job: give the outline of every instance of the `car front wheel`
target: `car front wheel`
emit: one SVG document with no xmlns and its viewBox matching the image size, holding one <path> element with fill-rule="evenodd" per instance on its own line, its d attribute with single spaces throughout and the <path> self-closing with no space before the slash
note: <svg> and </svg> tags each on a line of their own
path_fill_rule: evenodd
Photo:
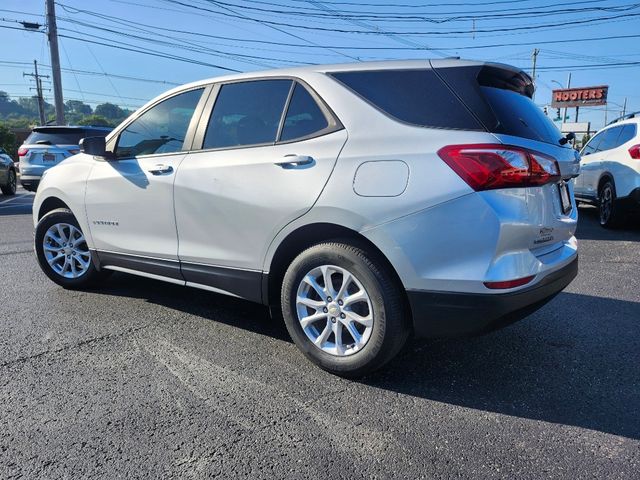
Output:
<svg viewBox="0 0 640 480">
<path fill-rule="evenodd" d="M 98 271 L 92 261 L 90 251 L 83 233 L 74 215 L 68 209 L 56 209 L 46 214 L 38 223 L 35 234 L 35 248 L 38 261 L 42 270 L 51 280 L 65 288 L 74 289 L 88 288 L 93 286 L 107 274 L 102 271 Z"/>
<path fill-rule="evenodd" d="M 318 244 L 304 251 L 296 257 L 287 270 L 283 281 L 281 301 L 282 311 L 287 328 L 294 342 L 311 361 L 329 372 L 346 377 L 359 377 L 381 367 L 395 356 L 406 342 L 409 332 L 403 292 L 383 262 L 364 248 L 345 242 L 337 241 Z"/>
</svg>

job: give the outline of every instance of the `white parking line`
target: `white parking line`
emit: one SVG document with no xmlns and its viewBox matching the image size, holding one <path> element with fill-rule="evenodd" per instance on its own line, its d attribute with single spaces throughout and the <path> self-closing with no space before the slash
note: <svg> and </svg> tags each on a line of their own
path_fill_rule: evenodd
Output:
<svg viewBox="0 0 640 480">
<path fill-rule="evenodd" d="M 5 200 L 1 201 L 0 200 L 0 204 L 3 204 L 11 202 L 11 201 L 19 199 L 23 197 L 29 196 L 31 194 L 25 193 L 23 194 L 17 194 Z"/>
</svg>

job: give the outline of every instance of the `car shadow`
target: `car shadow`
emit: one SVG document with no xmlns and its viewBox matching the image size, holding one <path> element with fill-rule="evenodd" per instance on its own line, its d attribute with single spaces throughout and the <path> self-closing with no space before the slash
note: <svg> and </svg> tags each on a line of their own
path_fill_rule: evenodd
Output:
<svg viewBox="0 0 640 480">
<path fill-rule="evenodd" d="M 583 205 L 579 209 L 579 220 L 576 235 L 577 239 L 594 240 L 619 241 L 640 241 L 640 215 L 629 215 L 621 228 L 613 229 L 608 229 L 601 227 L 599 223 L 598 210 L 596 207 Z"/>
<path fill-rule="evenodd" d="M 491 334 L 472 338 L 412 341 L 394 361 L 380 371 L 360 380 L 363 384 L 420 398 L 491 412 L 579 427 L 639 439 L 640 433 L 640 303 L 562 292 L 545 307 L 521 322 Z M 99 293 L 127 297 L 137 297 L 176 310 L 287 342 L 292 342 L 282 322 L 271 319 L 266 307 L 226 296 L 116 273 Z"/>
</svg>

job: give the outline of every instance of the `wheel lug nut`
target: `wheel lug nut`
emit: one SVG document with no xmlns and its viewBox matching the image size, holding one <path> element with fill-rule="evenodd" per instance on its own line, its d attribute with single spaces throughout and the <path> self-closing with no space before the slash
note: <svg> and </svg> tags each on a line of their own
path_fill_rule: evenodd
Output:
<svg viewBox="0 0 640 480">
<path fill-rule="evenodd" d="M 343 313 L 342 312 L 340 316 L 342 319 L 346 318 L 346 315 Z"/>
<path fill-rule="evenodd" d="M 336 319 L 335 317 L 331 317 L 331 321 L 332 323 L 336 323 Z"/>
<path fill-rule="evenodd" d="M 338 305 L 342 306 L 343 305 L 343 301 L 342 300 L 338 300 Z"/>
<path fill-rule="evenodd" d="M 332 298 L 330 297 L 328 297 L 327 300 L 328 302 L 332 302 Z"/>
<path fill-rule="evenodd" d="M 324 307 L 323 310 L 324 313 L 327 313 L 328 312 L 328 308 L 326 307 Z"/>
</svg>

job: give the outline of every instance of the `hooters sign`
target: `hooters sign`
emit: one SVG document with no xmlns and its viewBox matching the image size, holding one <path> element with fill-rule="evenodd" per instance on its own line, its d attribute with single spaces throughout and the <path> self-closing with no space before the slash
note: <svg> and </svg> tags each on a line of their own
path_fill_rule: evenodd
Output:
<svg viewBox="0 0 640 480">
<path fill-rule="evenodd" d="M 608 86 L 596 86 L 598 87 L 574 88 L 553 90 L 552 95 L 552 108 L 587 106 L 594 106 L 605 105 L 607 102 Z"/>
</svg>

